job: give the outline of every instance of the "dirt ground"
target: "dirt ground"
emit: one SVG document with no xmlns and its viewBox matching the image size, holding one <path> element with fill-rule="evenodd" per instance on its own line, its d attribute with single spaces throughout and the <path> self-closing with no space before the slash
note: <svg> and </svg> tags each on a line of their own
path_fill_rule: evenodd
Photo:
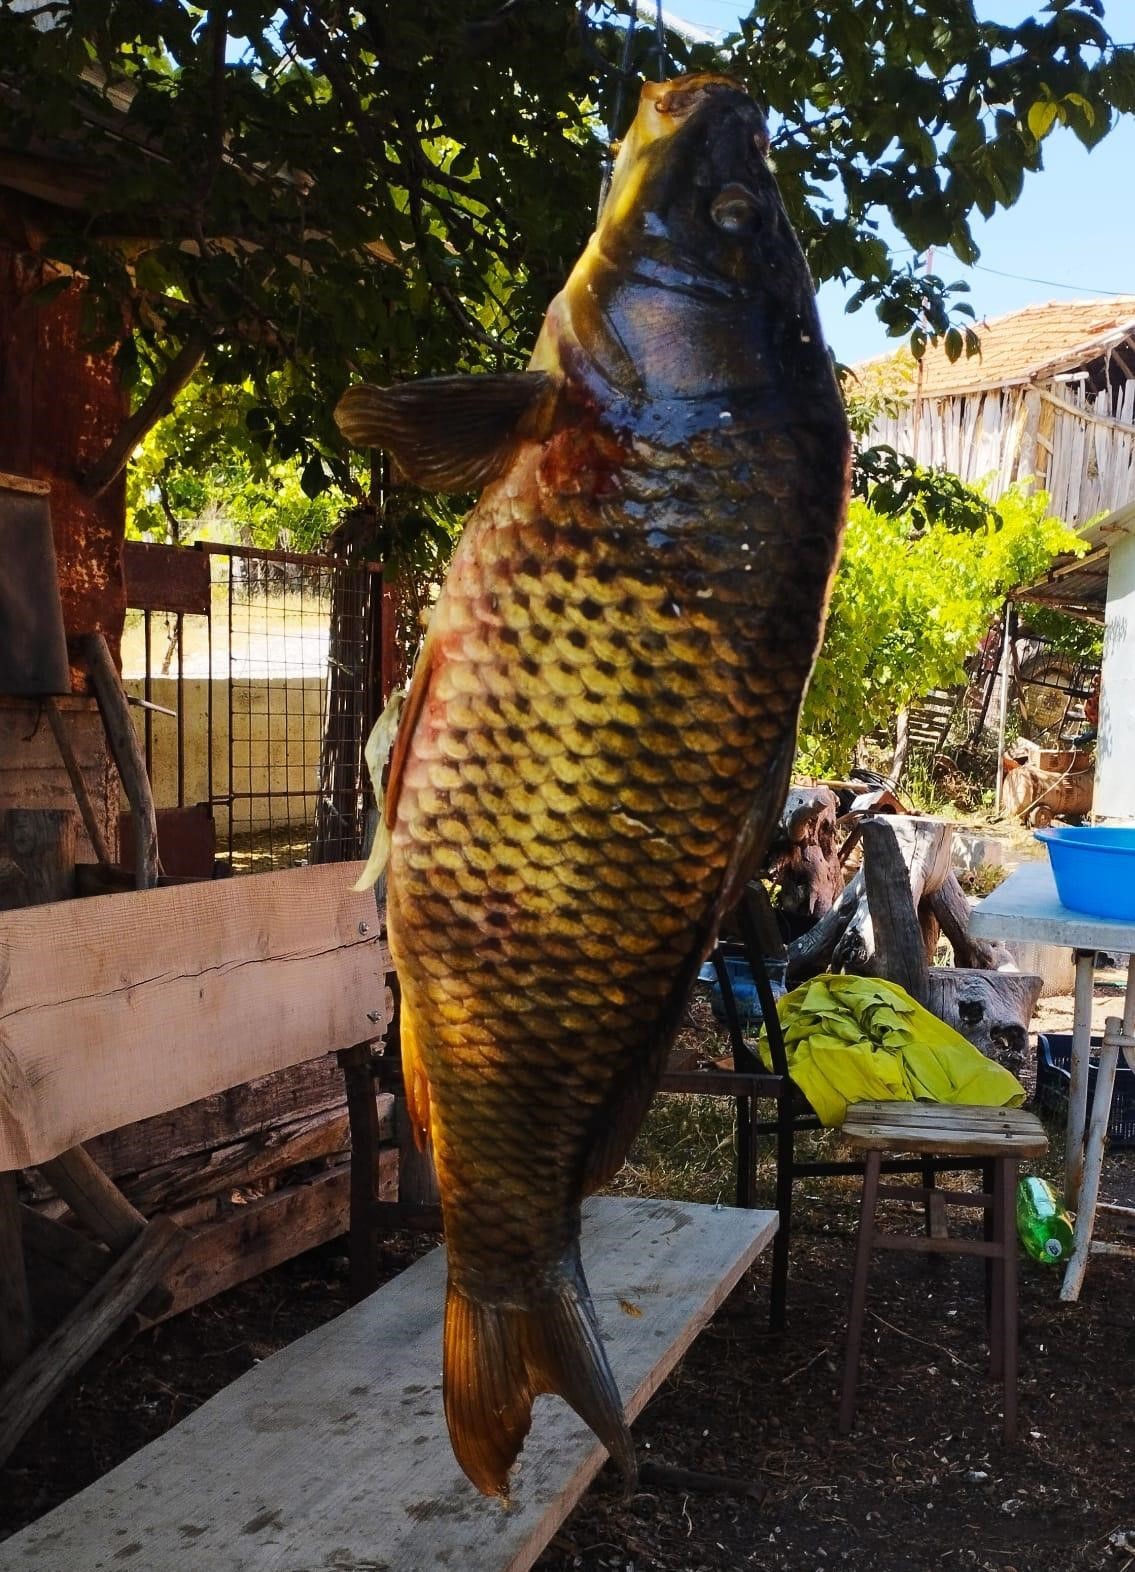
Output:
<svg viewBox="0 0 1135 1572">
<path fill-rule="evenodd" d="M 540 1572 L 733 1572 L 741 1568 L 897 1572 L 966 1568 L 1013 1572 L 1135 1569 L 1135 1259 L 1093 1258 L 1080 1304 L 1059 1303 L 1059 1272 L 1021 1260 L 1021 1442 L 1010 1451 L 1000 1444 L 999 1388 L 987 1375 L 979 1262 L 889 1254 L 874 1269 L 856 1432 L 842 1440 L 835 1426 L 857 1198 L 857 1181 L 808 1180 L 797 1187 L 787 1332 L 774 1337 L 767 1331 L 768 1259 L 736 1290 L 634 1427 L 642 1462 L 727 1478 L 725 1490 L 646 1485 L 627 1502 L 606 1470 L 536 1565 Z M 0 1537 L 36 1518 L 162 1432 L 252 1365 L 346 1307 L 347 1264 L 341 1243 L 322 1247 L 123 1346 L 109 1348 L 53 1406 L 0 1473 Z M 622 1180 L 628 1190 L 668 1169 L 676 1192 L 708 1200 L 729 1187 L 729 1143 L 715 1099 L 662 1099 Z M 1135 1195 L 1135 1152 L 1110 1153 L 1104 1191 L 1114 1200 Z M 429 1244 L 399 1237 L 386 1252 L 391 1275 Z M 1041 1024 L 1060 1028 L 1071 1001 L 1044 1001 Z M 1099 989 L 1098 1014 L 1114 1012 L 1117 977 Z M 682 1151 L 685 1168 L 657 1156 L 666 1143 Z M 1059 1131 L 1054 1128 L 1050 1174 L 1059 1171 Z M 1100 1236 L 1121 1239 L 1113 1218 Z M 837 1137 L 818 1137 L 829 1156 Z"/>
</svg>

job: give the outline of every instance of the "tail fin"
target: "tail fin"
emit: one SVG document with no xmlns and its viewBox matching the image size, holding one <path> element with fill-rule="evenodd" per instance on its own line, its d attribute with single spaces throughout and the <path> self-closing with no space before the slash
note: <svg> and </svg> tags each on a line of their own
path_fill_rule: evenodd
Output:
<svg viewBox="0 0 1135 1572">
<path fill-rule="evenodd" d="M 444 1392 L 446 1416 L 455 1456 L 466 1475 L 484 1494 L 508 1497 L 508 1474 L 530 1429 L 532 1402 L 539 1393 L 559 1393 L 599 1437 L 633 1489 L 637 1473 L 633 1443 L 601 1339 L 577 1250 L 558 1283 L 530 1307 L 486 1305 L 468 1298 L 450 1281 L 447 1291 L 444 1339 Z"/>
</svg>

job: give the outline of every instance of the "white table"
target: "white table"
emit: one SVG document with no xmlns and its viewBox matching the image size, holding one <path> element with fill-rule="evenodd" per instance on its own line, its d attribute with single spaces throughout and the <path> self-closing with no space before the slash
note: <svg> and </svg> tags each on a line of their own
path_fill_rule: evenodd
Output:
<svg viewBox="0 0 1135 1572">
<path fill-rule="evenodd" d="M 1069 1302 L 1078 1299 L 1090 1254 L 1107 1131 L 1119 1053 L 1122 1049 L 1135 1069 L 1135 922 L 1093 916 L 1071 910 L 1060 903 L 1047 857 L 1021 865 L 971 913 L 969 928 L 974 937 L 1023 941 L 1074 949 L 1076 966 L 1071 1077 L 1067 1123 L 1065 1200 L 1076 1213 L 1075 1245 L 1064 1276 L 1060 1298 Z M 1098 1068 L 1092 1107 L 1088 1118 L 1088 1086 L 1095 959 L 1097 952 L 1130 955 L 1123 1017 L 1108 1017 Z M 1109 1246 L 1111 1254 L 1123 1247 Z"/>
</svg>

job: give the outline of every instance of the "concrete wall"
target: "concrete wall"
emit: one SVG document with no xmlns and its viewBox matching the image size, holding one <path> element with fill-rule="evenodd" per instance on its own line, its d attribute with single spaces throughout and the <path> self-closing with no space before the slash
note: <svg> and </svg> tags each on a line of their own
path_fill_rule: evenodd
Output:
<svg viewBox="0 0 1135 1572">
<path fill-rule="evenodd" d="M 290 791 L 307 793 L 300 797 L 240 800 L 234 804 L 234 832 L 283 825 L 301 826 L 313 823 L 323 725 L 324 682 L 321 676 L 243 679 L 233 688 L 234 792 L 262 793 Z M 208 725 L 209 681 L 203 677 L 187 677 L 183 685 L 184 707 L 185 803 L 208 801 Z M 168 715 L 153 714 L 153 783 L 157 807 L 177 805 L 177 721 Z M 221 797 L 228 792 L 228 680 L 212 679 L 214 795 Z M 151 688 L 151 702 L 176 711 L 179 704 L 176 679 L 154 677 Z M 218 838 L 228 835 L 228 815 L 223 805 L 216 806 Z M 145 685 L 140 677 L 126 679 L 127 692 L 142 698 Z M 139 737 L 144 736 L 144 711 L 132 710 Z"/>
</svg>

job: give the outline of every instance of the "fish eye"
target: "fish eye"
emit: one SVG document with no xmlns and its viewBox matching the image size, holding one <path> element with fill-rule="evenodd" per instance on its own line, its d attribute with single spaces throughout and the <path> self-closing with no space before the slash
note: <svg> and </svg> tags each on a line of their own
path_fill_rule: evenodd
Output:
<svg viewBox="0 0 1135 1572">
<path fill-rule="evenodd" d="M 757 201 L 754 195 L 741 184 L 729 184 L 715 197 L 710 208 L 711 217 L 716 226 L 727 233 L 740 233 L 755 222 L 757 211 Z"/>
</svg>

